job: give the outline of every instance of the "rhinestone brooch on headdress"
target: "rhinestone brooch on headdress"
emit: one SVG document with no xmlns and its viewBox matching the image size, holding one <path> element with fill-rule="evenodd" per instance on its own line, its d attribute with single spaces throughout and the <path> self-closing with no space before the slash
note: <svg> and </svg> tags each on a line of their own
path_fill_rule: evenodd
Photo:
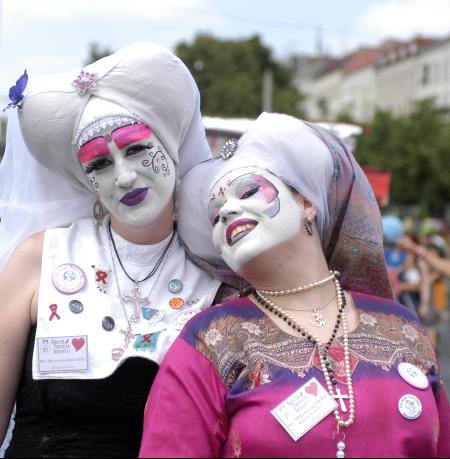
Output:
<svg viewBox="0 0 450 459">
<path fill-rule="evenodd" d="M 98 75 L 97 73 L 91 73 L 81 70 L 80 74 L 76 78 L 72 83 L 73 86 L 77 88 L 80 96 L 83 96 L 90 93 L 96 89 L 96 82 Z"/>
<path fill-rule="evenodd" d="M 130 115 L 117 113 L 119 114 L 105 114 L 93 120 L 86 124 L 80 126 L 76 133 L 72 142 L 73 146 L 79 149 L 83 145 L 89 141 L 105 134 L 109 135 L 112 130 L 122 127 L 142 122 L 136 114 Z M 107 137 L 106 141 L 110 141 Z"/>
<path fill-rule="evenodd" d="M 221 148 L 219 155 L 221 159 L 226 160 L 232 157 L 234 153 L 238 147 L 238 141 L 236 138 L 232 138 L 228 140 L 227 140 Z"/>
</svg>

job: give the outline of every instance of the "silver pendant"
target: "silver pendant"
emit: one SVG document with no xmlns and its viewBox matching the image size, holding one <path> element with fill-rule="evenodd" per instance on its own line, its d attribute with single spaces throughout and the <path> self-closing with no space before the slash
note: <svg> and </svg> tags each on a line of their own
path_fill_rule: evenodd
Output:
<svg viewBox="0 0 450 459">
<path fill-rule="evenodd" d="M 313 320 L 311 320 L 308 322 L 314 326 L 319 327 L 320 327 L 324 326 L 327 322 L 326 318 L 322 315 L 323 314 L 318 313 L 316 309 L 314 309 L 314 313 L 312 314 Z"/>
<path fill-rule="evenodd" d="M 131 326 L 132 325 L 127 325 L 129 326 L 125 329 L 121 329 L 120 332 L 120 333 L 124 335 L 124 348 L 127 349 L 129 344 L 132 339 L 134 339 L 135 334 L 134 336 Z"/>
</svg>

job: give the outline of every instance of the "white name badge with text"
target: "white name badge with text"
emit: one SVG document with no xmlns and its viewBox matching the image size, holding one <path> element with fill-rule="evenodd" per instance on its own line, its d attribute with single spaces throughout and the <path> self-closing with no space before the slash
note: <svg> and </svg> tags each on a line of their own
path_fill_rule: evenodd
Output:
<svg viewBox="0 0 450 459">
<path fill-rule="evenodd" d="M 38 360 L 39 373 L 68 372 L 88 371 L 88 337 L 85 335 L 77 336 L 53 337 L 37 338 Z"/>
<path fill-rule="evenodd" d="M 314 376 L 306 383 L 297 390 L 271 411 L 272 414 L 288 433 L 294 441 L 298 440 L 313 427 L 323 419 L 331 412 L 337 408 L 337 404 Z"/>
</svg>

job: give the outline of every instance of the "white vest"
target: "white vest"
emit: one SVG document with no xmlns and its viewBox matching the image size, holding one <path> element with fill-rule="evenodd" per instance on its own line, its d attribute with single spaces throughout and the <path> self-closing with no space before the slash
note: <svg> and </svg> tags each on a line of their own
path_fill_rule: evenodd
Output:
<svg viewBox="0 0 450 459">
<path fill-rule="evenodd" d="M 186 321 L 196 313 L 211 304 L 220 284 L 188 260 L 176 234 L 160 266 L 148 280 L 140 284 L 140 295 L 133 293 L 134 283 L 127 278 L 112 249 L 105 223 L 101 228 L 99 242 L 91 218 L 75 221 L 70 227 L 52 229 L 45 232 L 38 306 L 36 338 L 33 357 L 33 379 L 98 379 L 110 376 L 125 359 L 136 356 L 146 358 L 159 364 Z M 121 262 L 132 279 L 142 280 L 149 273 L 171 238 L 152 246 L 141 246 L 127 242 L 116 234 L 114 238 Z M 139 320 L 133 323 L 130 318 L 135 311 L 134 302 L 124 302 L 119 299 L 128 295 L 127 300 L 136 300 Z M 97 282 L 99 270 L 108 274 L 105 281 Z M 128 327 L 129 342 L 126 346 L 125 333 Z M 144 300 L 138 298 L 149 297 L 150 305 Z"/>
</svg>

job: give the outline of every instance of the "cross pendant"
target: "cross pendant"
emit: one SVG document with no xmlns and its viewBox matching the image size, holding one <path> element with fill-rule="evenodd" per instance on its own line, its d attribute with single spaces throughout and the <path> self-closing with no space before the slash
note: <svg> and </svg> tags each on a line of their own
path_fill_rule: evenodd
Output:
<svg viewBox="0 0 450 459">
<path fill-rule="evenodd" d="M 135 323 L 139 321 L 141 315 L 140 312 L 140 306 L 145 306 L 150 304 L 150 296 L 142 297 L 140 295 L 140 289 L 137 282 L 132 290 L 132 295 L 125 295 L 121 298 L 123 303 L 129 303 L 133 304 L 134 308 L 134 312 L 131 317 L 131 320 Z"/>
<path fill-rule="evenodd" d="M 334 400 L 335 399 L 339 399 L 340 407 L 342 412 L 346 413 L 347 411 L 347 409 L 344 402 L 344 399 L 348 399 L 349 398 L 348 395 L 344 394 L 342 394 L 339 387 L 336 387 L 336 395 L 333 395 Z"/>
<path fill-rule="evenodd" d="M 124 336 L 124 347 L 127 348 L 130 342 L 134 337 L 134 335 L 132 331 L 131 325 L 128 325 L 128 326 L 125 330 L 123 329 L 120 330 L 120 334 L 121 332 Z"/>
</svg>

